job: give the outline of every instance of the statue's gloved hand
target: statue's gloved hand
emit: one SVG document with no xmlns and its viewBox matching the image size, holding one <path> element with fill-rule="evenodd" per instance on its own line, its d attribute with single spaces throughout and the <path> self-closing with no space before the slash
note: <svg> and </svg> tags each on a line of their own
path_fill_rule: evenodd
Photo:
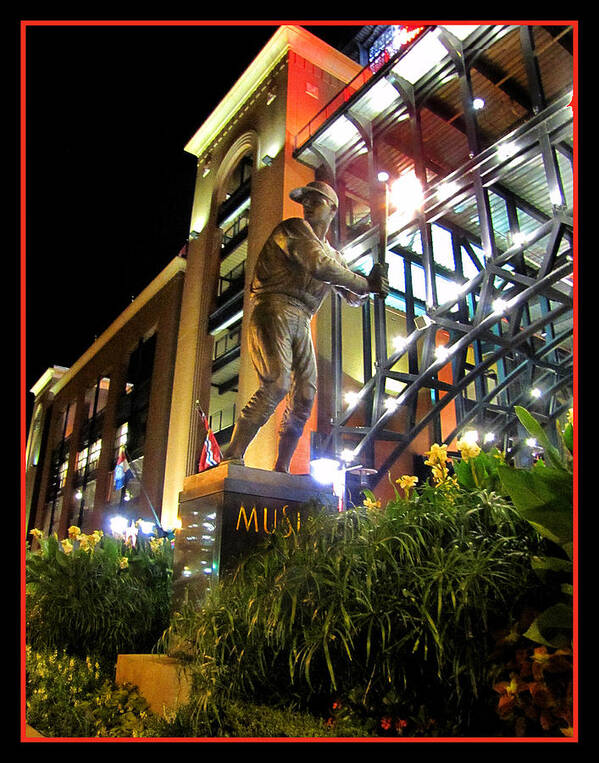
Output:
<svg viewBox="0 0 599 763">
<path fill-rule="evenodd" d="M 389 292 L 388 269 L 388 263 L 375 263 L 367 277 L 370 291 L 379 295 L 382 297 L 386 297 Z"/>
</svg>

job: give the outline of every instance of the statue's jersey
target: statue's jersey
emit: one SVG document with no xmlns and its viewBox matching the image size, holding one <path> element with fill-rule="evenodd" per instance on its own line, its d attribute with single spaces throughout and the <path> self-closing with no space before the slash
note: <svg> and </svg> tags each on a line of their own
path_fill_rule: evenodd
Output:
<svg viewBox="0 0 599 763">
<path fill-rule="evenodd" d="M 327 242 L 320 242 L 308 222 L 300 218 L 291 218 L 282 222 L 275 228 L 259 254 L 250 288 L 251 297 L 255 300 L 267 295 L 285 295 L 302 306 L 311 317 L 316 313 L 327 295 L 334 289 L 351 304 L 360 304 L 369 295 L 369 286 L 366 278 L 351 271 L 344 262 L 342 256 Z"/>
</svg>

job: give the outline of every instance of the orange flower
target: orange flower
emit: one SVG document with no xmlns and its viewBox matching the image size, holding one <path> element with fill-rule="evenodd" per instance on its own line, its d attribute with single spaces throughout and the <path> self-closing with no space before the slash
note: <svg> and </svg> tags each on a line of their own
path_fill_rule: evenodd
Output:
<svg viewBox="0 0 599 763">
<path fill-rule="evenodd" d="M 534 649 L 532 657 L 532 670 L 533 676 L 537 682 L 542 679 L 544 670 L 548 665 L 551 657 L 547 651 L 545 645 Z"/>
<path fill-rule="evenodd" d="M 516 701 L 517 695 L 528 688 L 528 684 L 522 681 L 515 673 L 510 673 L 510 681 L 501 681 L 492 688 L 500 695 L 498 706 L 498 712 L 500 716 L 504 717 L 510 713 Z"/>
<path fill-rule="evenodd" d="M 539 681 L 533 681 L 528 684 L 532 699 L 537 706 L 544 708 L 549 707 L 552 703 L 552 699 L 551 694 L 547 686 L 543 683 Z"/>
</svg>

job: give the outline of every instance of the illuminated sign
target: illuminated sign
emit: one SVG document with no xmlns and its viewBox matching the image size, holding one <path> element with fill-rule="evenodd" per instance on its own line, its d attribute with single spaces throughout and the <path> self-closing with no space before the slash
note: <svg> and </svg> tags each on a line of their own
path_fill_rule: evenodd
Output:
<svg viewBox="0 0 599 763">
<path fill-rule="evenodd" d="M 259 520 L 259 512 L 254 504 L 249 514 L 242 503 L 239 509 L 235 530 L 237 532 L 241 531 L 258 533 L 262 530 L 265 533 L 270 534 L 274 533 L 278 525 L 287 529 L 283 537 L 289 537 L 295 528 L 299 532 L 301 525 L 301 518 L 299 510 L 295 512 L 294 524 L 291 519 L 287 514 L 288 504 L 285 504 L 280 510 L 276 508 L 263 507 Z"/>
<path fill-rule="evenodd" d="M 380 35 L 369 49 L 369 65 L 372 71 L 376 71 L 393 56 L 400 50 L 405 47 L 423 33 L 427 27 L 423 26 L 413 27 L 405 25 L 390 25 Z"/>
</svg>

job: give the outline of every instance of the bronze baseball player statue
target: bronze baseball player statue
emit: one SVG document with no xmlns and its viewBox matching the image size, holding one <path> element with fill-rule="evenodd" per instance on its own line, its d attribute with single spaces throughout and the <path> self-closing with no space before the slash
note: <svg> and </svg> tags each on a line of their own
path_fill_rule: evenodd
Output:
<svg viewBox="0 0 599 763">
<path fill-rule="evenodd" d="M 269 419 L 280 402 L 287 396 L 288 401 L 279 434 L 278 455 L 274 469 L 281 472 L 289 472 L 290 463 L 312 408 L 316 392 L 317 368 L 309 323 L 331 290 L 341 295 L 350 305 L 360 305 L 373 292 L 384 297 L 388 292 L 388 282 L 383 266 L 375 264 L 367 277 L 354 273 L 348 268 L 340 254 L 328 243 L 326 236 L 338 207 L 338 199 L 333 187 L 319 180 L 292 190 L 289 197 L 303 205 L 304 218 L 289 218 L 276 226 L 259 254 L 250 288 L 253 309 L 249 325 L 249 346 L 252 360 L 259 379 L 259 388 L 243 408 L 235 425 L 231 441 L 223 454 L 223 460 L 242 460 L 247 448 L 259 430 Z"/>
</svg>

